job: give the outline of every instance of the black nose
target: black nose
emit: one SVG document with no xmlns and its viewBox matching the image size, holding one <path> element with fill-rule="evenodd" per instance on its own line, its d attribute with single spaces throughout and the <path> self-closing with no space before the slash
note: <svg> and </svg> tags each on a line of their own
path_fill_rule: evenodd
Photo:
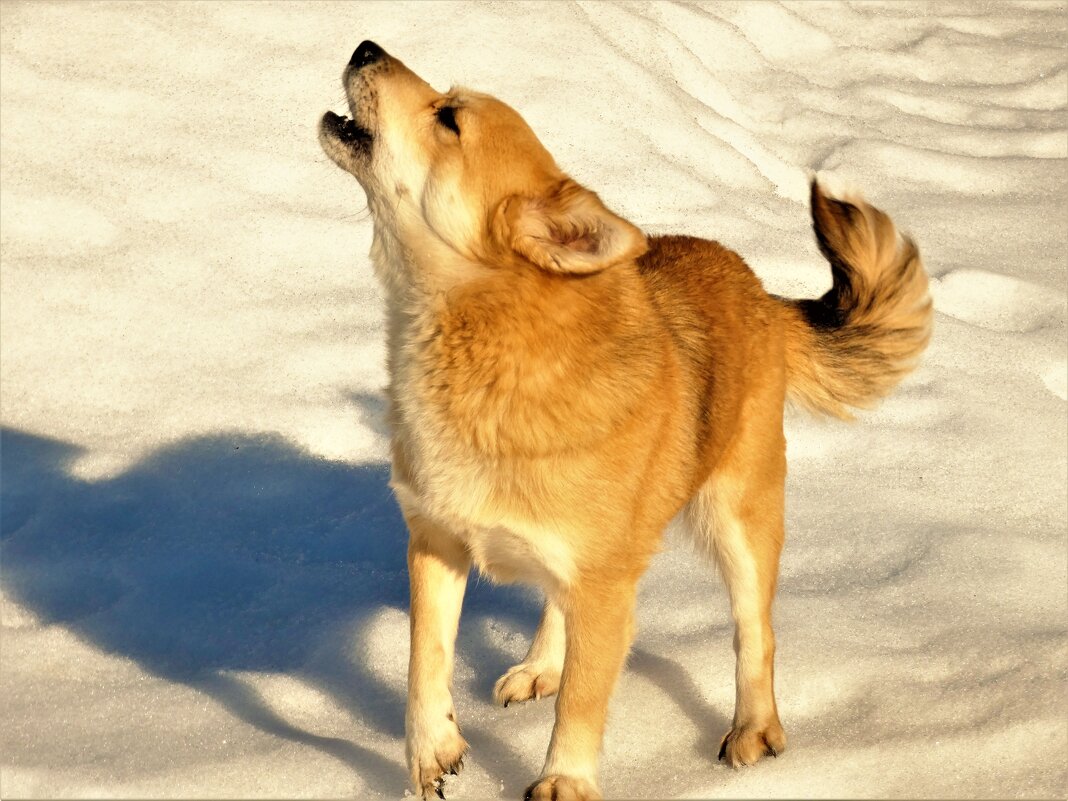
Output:
<svg viewBox="0 0 1068 801">
<path fill-rule="evenodd" d="M 385 51 L 375 43 L 369 40 L 364 40 L 356 49 L 353 53 L 349 63 L 352 66 L 359 69 L 377 61 L 385 55 Z"/>
</svg>

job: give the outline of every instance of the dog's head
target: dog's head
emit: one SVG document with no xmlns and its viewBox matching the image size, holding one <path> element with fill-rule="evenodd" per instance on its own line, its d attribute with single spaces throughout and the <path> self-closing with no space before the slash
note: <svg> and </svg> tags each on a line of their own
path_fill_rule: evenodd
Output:
<svg viewBox="0 0 1068 801">
<path fill-rule="evenodd" d="M 566 177 L 519 114 L 496 98 L 462 89 L 441 93 L 369 40 L 356 49 L 342 76 L 352 118 L 327 112 L 320 122 L 320 141 L 329 158 L 355 176 L 366 191 L 378 235 L 390 238 L 410 260 L 452 258 L 484 267 L 507 264 L 535 267 L 559 274 L 590 274 L 636 258 L 646 249 L 645 236 L 634 226 L 606 209 L 597 196 Z"/>
</svg>

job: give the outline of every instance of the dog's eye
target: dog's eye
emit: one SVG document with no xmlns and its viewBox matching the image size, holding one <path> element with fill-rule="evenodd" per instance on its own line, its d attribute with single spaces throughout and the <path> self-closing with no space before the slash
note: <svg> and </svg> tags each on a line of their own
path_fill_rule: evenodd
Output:
<svg viewBox="0 0 1068 801">
<path fill-rule="evenodd" d="M 444 106 L 437 109 L 436 115 L 439 123 L 453 131 L 458 137 L 460 134 L 460 130 L 455 118 L 456 107 L 448 106 Z"/>
</svg>

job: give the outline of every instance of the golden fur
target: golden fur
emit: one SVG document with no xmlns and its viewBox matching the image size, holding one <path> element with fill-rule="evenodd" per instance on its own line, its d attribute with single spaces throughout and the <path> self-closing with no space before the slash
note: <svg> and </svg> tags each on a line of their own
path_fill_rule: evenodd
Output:
<svg viewBox="0 0 1068 801">
<path fill-rule="evenodd" d="M 467 575 L 472 564 L 494 580 L 532 582 L 546 593 L 546 610 L 527 657 L 497 681 L 494 698 L 505 705 L 557 692 L 555 724 L 543 772 L 526 793 L 534 799 L 598 798 L 597 765 L 608 701 L 632 638 L 635 589 L 669 521 L 680 512 L 725 577 L 736 627 L 736 710 L 718 756 L 736 767 L 786 747 L 774 699 L 771 612 L 783 535 L 784 401 L 788 394 L 809 409 L 841 416 L 884 395 L 913 366 L 929 336 L 931 311 L 926 279 L 915 245 L 899 238 L 889 217 L 858 199 L 836 201 L 811 184 L 816 238 L 832 266 L 834 288 L 818 301 L 772 298 L 739 256 L 716 243 L 682 236 L 647 237 L 563 173 L 517 113 L 494 98 L 460 89 L 442 95 L 376 45 L 364 42 L 343 74 L 353 120 L 326 114 L 319 133 L 325 152 L 362 183 L 374 218 L 373 262 L 386 292 L 394 489 L 410 529 L 411 645 L 406 731 L 411 782 L 424 797 L 442 793 L 444 775 L 460 768 L 465 750 L 450 692 L 454 642 Z"/>
</svg>

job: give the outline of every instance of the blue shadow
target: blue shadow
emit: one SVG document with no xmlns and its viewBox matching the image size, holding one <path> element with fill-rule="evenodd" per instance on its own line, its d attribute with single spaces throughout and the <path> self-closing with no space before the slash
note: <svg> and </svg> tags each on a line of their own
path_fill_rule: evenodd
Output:
<svg viewBox="0 0 1068 801">
<path fill-rule="evenodd" d="M 251 687 L 226 675 L 226 671 L 290 672 L 315 683 L 387 737 L 403 738 L 404 699 L 377 676 L 361 645 L 362 626 L 384 607 L 407 609 L 406 528 L 388 486 L 389 466 L 379 462 L 354 466 L 323 461 L 274 436 L 222 433 L 190 439 L 162 448 L 113 479 L 97 482 L 74 479 L 67 469 L 80 450 L 67 443 L 7 428 L 0 430 L 0 538 L 5 590 L 46 622 L 64 625 L 102 650 L 135 660 L 153 673 L 209 693 L 240 718 L 264 730 L 332 753 L 388 791 L 402 792 L 406 780 L 404 767 L 357 743 L 306 733 L 278 717 Z M 472 581 L 464 614 L 511 618 L 520 626 L 532 630 L 539 610 L 525 593 Z M 509 662 L 504 654 L 469 643 L 473 663 L 480 666 L 479 684 L 488 687 Z"/>
</svg>

